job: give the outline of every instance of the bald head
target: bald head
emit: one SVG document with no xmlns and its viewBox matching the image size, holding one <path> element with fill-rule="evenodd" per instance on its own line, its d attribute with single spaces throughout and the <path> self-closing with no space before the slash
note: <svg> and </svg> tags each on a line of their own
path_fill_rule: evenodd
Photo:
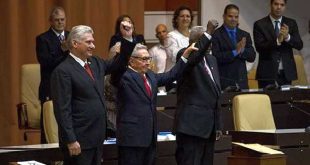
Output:
<svg viewBox="0 0 310 165">
<path fill-rule="evenodd" d="M 156 34 L 156 36 L 159 40 L 162 45 L 164 44 L 164 41 L 167 37 L 168 32 L 167 29 L 166 25 L 162 24 L 158 24 L 160 25 L 157 25 L 155 30 Z"/>
</svg>

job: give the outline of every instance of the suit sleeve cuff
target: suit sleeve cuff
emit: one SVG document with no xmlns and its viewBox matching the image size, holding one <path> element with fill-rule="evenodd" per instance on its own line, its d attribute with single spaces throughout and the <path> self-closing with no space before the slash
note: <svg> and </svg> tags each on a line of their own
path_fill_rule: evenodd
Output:
<svg viewBox="0 0 310 165">
<path fill-rule="evenodd" d="M 232 52 L 234 57 L 236 57 L 238 54 L 236 50 L 233 50 Z"/>
<path fill-rule="evenodd" d="M 212 36 L 209 34 L 205 32 L 204 31 L 204 35 L 210 40 L 211 40 Z"/>
<path fill-rule="evenodd" d="M 185 64 L 186 63 L 189 62 L 187 61 L 189 60 L 184 57 L 182 55 L 181 58 Z"/>
</svg>

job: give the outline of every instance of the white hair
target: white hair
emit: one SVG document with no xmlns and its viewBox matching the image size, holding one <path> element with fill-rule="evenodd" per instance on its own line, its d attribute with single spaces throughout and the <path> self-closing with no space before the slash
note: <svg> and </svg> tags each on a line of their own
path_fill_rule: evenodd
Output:
<svg viewBox="0 0 310 165">
<path fill-rule="evenodd" d="M 142 49 L 147 50 L 147 47 L 146 46 L 141 44 L 142 43 L 137 43 L 139 44 L 136 44 L 134 49 L 131 55 L 132 56 L 137 56 L 138 55 L 138 51 Z"/>
<path fill-rule="evenodd" d="M 67 41 L 69 48 L 70 50 L 73 46 L 73 40 L 77 41 L 81 41 L 82 37 L 87 33 L 94 34 L 94 32 L 91 27 L 84 25 L 77 25 L 79 26 L 74 26 L 71 30 L 71 31 L 68 36 Z"/>
<path fill-rule="evenodd" d="M 190 43 L 194 43 L 194 42 L 198 41 L 198 40 L 202 34 L 206 31 L 206 27 L 202 26 L 195 26 L 191 28 L 189 39 Z"/>
</svg>

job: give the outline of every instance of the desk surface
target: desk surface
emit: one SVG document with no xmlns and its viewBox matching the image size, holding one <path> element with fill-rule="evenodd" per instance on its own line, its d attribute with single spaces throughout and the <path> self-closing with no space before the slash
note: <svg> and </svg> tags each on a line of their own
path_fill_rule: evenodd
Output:
<svg viewBox="0 0 310 165">
<path fill-rule="evenodd" d="M 232 135 L 232 141 L 246 143 L 259 143 L 265 145 L 275 145 L 280 147 L 299 146 L 308 146 L 309 148 L 310 142 L 310 134 L 305 132 L 305 129 L 278 129 L 276 130 L 262 130 L 240 131 L 229 131 L 229 134 Z"/>
<path fill-rule="evenodd" d="M 59 147 L 58 143 L 53 143 L 51 144 L 38 144 L 34 145 L 14 146 L 6 146 L 0 147 L 0 164 L 7 164 L 7 162 L 25 161 L 30 160 L 35 160 L 41 162 L 54 161 L 58 161 L 64 159 Z M 157 147 L 157 157 L 170 157 L 174 159 L 176 144 L 174 140 L 168 141 L 159 141 Z M 231 151 L 231 136 L 223 136 L 223 138 L 215 143 L 215 154 L 219 153 L 220 154 L 226 152 L 226 153 Z M 109 160 L 117 160 L 118 155 L 117 148 L 117 144 L 103 144 L 103 158 L 108 161 Z"/>
</svg>

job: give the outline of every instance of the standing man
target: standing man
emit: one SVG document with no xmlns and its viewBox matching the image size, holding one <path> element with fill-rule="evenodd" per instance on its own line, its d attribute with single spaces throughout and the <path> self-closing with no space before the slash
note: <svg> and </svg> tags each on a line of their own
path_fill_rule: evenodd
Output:
<svg viewBox="0 0 310 165">
<path fill-rule="evenodd" d="M 247 73 L 246 62 L 254 62 L 256 54 L 254 49 L 252 45 L 252 41 L 249 33 L 243 30 L 238 27 L 239 21 L 239 7 L 233 4 L 230 4 L 225 7 L 223 17 L 223 25 L 214 32 L 212 43 L 212 51 L 213 55 L 217 58 L 218 65 L 221 82 L 221 88 L 224 89 L 230 86 L 236 86 L 242 89 L 248 89 L 248 82 Z"/>
<path fill-rule="evenodd" d="M 165 72 L 167 56 L 166 49 L 168 45 L 167 44 L 168 33 L 166 25 L 162 24 L 158 24 L 160 25 L 157 25 L 155 30 L 156 34 L 156 38 L 160 39 L 159 40 L 159 44 L 157 44 L 150 49 L 149 52 L 150 56 L 152 57 L 152 61 L 154 65 L 153 70 L 153 71 L 157 73 L 161 73 Z"/>
<path fill-rule="evenodd" d="M 259 54 L 259 60 L 256 74 L 256 78 L 258 82 L 260 88 L 263 88 L 270 84 L 279 85 L 290 85 L 293 80 L 297 79 L 297 75 L 296 66 L 293 55 L 293 48 L 301 50 L 303 46 L 303 43 L 300 37 L 297 24 L 295 20 L 287 17 L 283 16 L 286 6 L 288 0 L 270 0 L 270 8 L 271 10 L 269 15 L 259 20 L 254 23 L 254 41 L 256 49 Z"/>
<path fill-rule="evenodd" d="M 41 78 L 39 89 L 39 99 L 41 103 L 41 116 L 40 120 L 41 130 L 41 143 L 47 143 L 44 130 L 43 121 L 43 115 L 42 108 L 44 102 L 50 100 L 51 96 L 50 95 L 50 77 L 52 73 L 56 66 L 66 58 L 68 54 L 68 50 L 65 41 L 69 33 L 68 31 L 65 31 L 66 23 L 66 17 L 64 9 L 60 7 L 57 7 L 52 10 L 50 14 L 49 21 L 51 26 L 48 31 L 45 32 L 36 37 L 36 51 L 37 59 L 40 64 L 40 68 Z"/>
<path fill-rule="evenodd" d="M 192 46 L 186 49 L 182 55 L 181 59 L 176 64 L 169 72 L 157 74 L 148 69 L 151 58 L 146 47 L 140 44 L 137 44 L 130 58 L 128 69 L 121 75 L 112 78 L 113 82 L 118 88 L 118 102 L 119 108 L 117 122 L 117 142 L 119 150 L 119 165 L 153 165 L 155 161 L 155 155 L 157 139 L 157 126 L 156 107 L 157 87 L 162 86 L 173 81 L 177 78 L 179 78 L 186 66 L 187 58 L 192 50 L 198 50 L 199 53 L 195 53 L 191 54 L 188 60 L 189 65 L 200 57 L 207 49 L 210 44 L 211 44 L 210 37 L 203 36 L 201 40 L 196 44 L 196 48 Z"/>
<path fill-rule="evenodd" d="M 64 61 L 56 67 L 51 77 L 52 98 L 54 106 L 54 111 L 59 130 L 59 145 L 64 154 L 64 165 L 100 165 L 102 156 L 102 145 L 105 139 L 106 125 L 106 114 L 104 97 L 103 93 L 104 89 L 104 76 L 108 74 L 118 72 L 124 69 L 120 67 L 126 65 L 130 54 L 135 45 L 130 42 L 122 39 L 121 43 L 120 54 L 116 55 L 112 60 L 105 61 L 91 54 L 95 48 L 93 34 L 93 30 L 89 27 L 84 25 L 80 25 L 72 28 L 67 40 L 70 53 Z M 127 33 L 132 33 L 132 24 L 121 26 L 121 29 Z"/>
<path fill-rule="evenodd" d="M 201 55 L 194 62 L 189 64 L 178 81 L 177 96 L 177 104 L 174 130 L 176 134 L 176 141 L 177 145 L 176 154 L 176 160 L 178 165 L 212 165 L 213 163 L 214 146 L 215 140 L 219 138 L 221 135 L 217 103 L 220 93 L 220 83 L 216 58 L 215 57 L 204 52 L 193 52 Z M 197 26 L 191 29 L 190 38 L 190 43 L 193 43 L 197 41 L 201 35 L 206 36 L 205 29 L 206 28 Z M 213 34 L 214 31 L 218 24 L 217 21 L 209 21 L 207 28 L 207 34 Z M 181 49 L 178 56 L 183 53 L 184 49 Z"/>
</svg>

